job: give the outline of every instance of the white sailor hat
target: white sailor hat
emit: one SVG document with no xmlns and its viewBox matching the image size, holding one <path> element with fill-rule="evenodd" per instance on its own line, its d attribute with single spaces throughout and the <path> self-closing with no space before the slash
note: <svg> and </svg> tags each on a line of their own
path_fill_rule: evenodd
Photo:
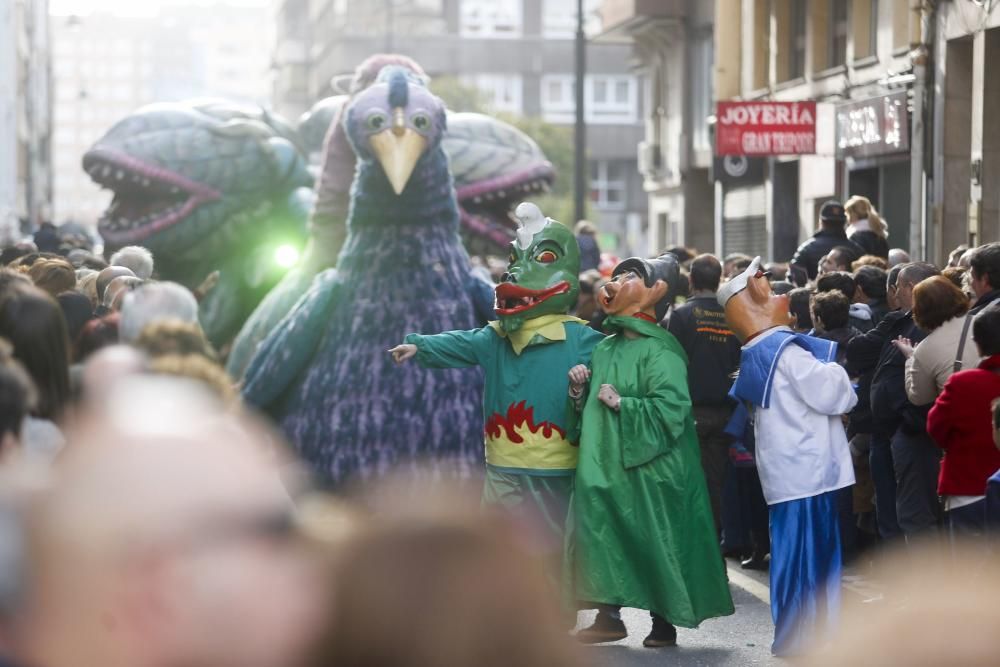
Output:
<svg viewBox="0 0 1000 667">
<path fill-rule="evenodd" d="M 745 271 L 731 279 L 720 287 L 717 293 L 717 297 L 718 303 L 724 307 L 731 298 L 746 288 L 749 280 L 755 276 L 761 269 L 761 257 L 757 256 L 750 264 Z"/>
</svg>

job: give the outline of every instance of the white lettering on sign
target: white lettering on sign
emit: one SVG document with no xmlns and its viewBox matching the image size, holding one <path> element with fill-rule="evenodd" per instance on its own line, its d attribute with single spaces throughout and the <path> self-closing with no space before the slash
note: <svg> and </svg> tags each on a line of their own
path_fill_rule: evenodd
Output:
<svg viewBox="0 0 1000 667">
<path fill-rule="evenodd" d="M 906 150 L 908 143 L 906 120 L 905 96 L 897 94 L 869 101 L 847 105 L 837 112 L 837 145 L 838 151 L 864 155 L 886 153 Z"/>
<path fill-rule="evenodd" d="M 809 108 L 800 107 L 797 103 L 789 104 L 748 104 L 729 106 L 719 119 L 719 123 L 725 125 L 812 125 L 816 122 L 813 115 Z"/>
</svg>

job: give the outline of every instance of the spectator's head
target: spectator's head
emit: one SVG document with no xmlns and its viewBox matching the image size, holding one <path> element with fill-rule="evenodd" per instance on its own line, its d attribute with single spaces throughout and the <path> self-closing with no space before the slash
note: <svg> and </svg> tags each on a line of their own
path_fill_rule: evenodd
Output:
<svg viewBox="0 0 1000 667">
<path fill-rule="evenodd" d="M 144 352 L 151 358 L 166 356 L 179 356 L 195 355 L 203 357 L 210 361 L 217 362 L 219 357 L 197 322 L 187 322 L 177 319 L 157 320 L 144 327 L 133 343 L 136 347 Z"/>
<path fill-rule="evenodd" d="M 949 255 L 949 259 L 947 264 L 947 268 L 958 267 L 963 256 L 969 249 L 968 244 L 961 244 L 952 251 Z"/>
<path fill-rule="evenodd" d="M 113 311 L 120 311 L 125 295 L 133 291 L 147 283 L 141 279 L 134 276 L 120 276 L 111 281 L 105 292 L 103 303 L 102 305 L 107 309 Z"/>
<path fill-rule="evenodd" d="M 371 519 L 339 548 L 333 567 L 329 620 L 310 665 L 364 665 L 370 667 L 464 667 L 472 665 L 483 667 L 566 667 L 581 664 L 581 657 L 560 626 L 559 616 L 537 558 L 530 556 L 505 524 L 489 515 L 451 517 L 442 511 L 414 518 L 412 510 L 397 518 Z"/>
<path fill-rule="evenodd" d="M 73 291 L 68 291 L 58 295 L 57 300 L 66 321 L 68 338 L 72 347 L 86 324 L 93 316 L 93 309 L 88 298 L 79 292 Z"/>
<path fill-rule="evenodd" d="M 38 253 L 38 249 L 34 242 L 23 242 L 10 246 L 5 247 L 0 254 L 0 264 L 6 266 L 23 256 L 31 254 Z"/>
<path fill-rule="evenodd" d="M 87 268 L 96 271 L 100 271 L 109 266 L 108 262 L 86 250 L 78 248 L 70 251 L 67 255 L 67 260 L 77 269 Z"/>
<path fill-rule="evenodd" d="M 724 258 L 723 265 L 723 277 L 727 280 L 745 271 L 754 258 L 742 253 L 731 253 Z"/>
<path fill-rule="evenodd" d="M 971 279 L 971 286 L 977 298 L 981 297 L 994 290 L 1000 289 L 1000 242 L 994 242 L 977 247 L 972 252 L 970 257 Z"/>
<path fill-rule="evenodd" d="M 986 357 L 1000 354 L 1000 302 L 994 302 L 978 313 L 973 321 L 973 339 L 976 343 L 981 357 Z"/>
<path fill-rule="evenodd" d="M 915 286 L 913 290 L 913 317 L 916 324 L 927 333 L 933 331 L 954 317 L 965 315 L 969 308 L 969 301 L 966 295 L 946 277 L 939 275 L 924 280 Z"/>
<path fill-rule="evenodd" d="M 887 259 L 874 255 L 865 255 L 851 263 L 851 269 L 856 272 L 860 268 L 864 266 L 874 266 L 885 271 L 889 269 Z"/>
<path fill-rule="evenodd" d="M 34 287 L 23 287 L 11 291 L 0 300 L 0 336 L 6 339 L 13 345 L 14 355 L 23 365 L 30 375 L 38 391 L 38 403 L 35 414 L 39 417 L 57 421 L 62 415 L 70 394 L 69 373 L 69 344 L 64 317 L 56 301 L 47 294 Z"/>
<path fill-rule="evenodd" d="M 722 266 L 718 259 L 713 255 L 709 254 L 702 254 L 693 259 L 690 266 L 690 274 L 689 278 L 692 292 L 697 292 L 702 291 L 709 292 L 713 292 L 717 291 L 721 280 L 722 272 Z"/>
<path fill-rule="evenodd" d="M 949 266 L 942 271 L 942 275 L 953 283 L 960 289 L 965 290 L 967 285 L 966 280 L 967 269 L 960 267 L 955 267 Z"/>
<path fill-rule="evenodd" d="M 597 310 L 598 306 L 598 300 L 596 296 L 596 291 L 602 280 L 600 272 L 595 269 L 591 269 L 581 273 L 579 278 L 580 282 L 580 290 L 575 311 L 575 315 L 580 318 L 589 320 Z"/>
<path fill-rule="evenodd" d="M 900 248 L 894 248 L 889 251 L 888 258 L 888 264 L 890 269 L 898 265 L 910 263 L 910 256 L 906 251 Z"/>
<path fill-rule="evenodd" d="M 913 262 L 902 267 L 897 280 L 896 299 L 899 307 L 905 311 L 911 311 L 913 307 L 913 289 L 921 282 L 931 277 L 940 275 L 940 271 L 933 265 L 925 262 Z"/>
<path fill-rule="evenodd" d="M 135 275 L 143 280 L 149 280 L 152 276 L 154 268 L 153 256 L 149 250 L 140 246 L 125 246 L 111 256 L 110 263 L 113 266 L 120 266 L 130 269 Z"/>
<path fill-rule="evenodd" d="M 817 332 L 822 333 L 848 327 L 850 303 L 846 297 L 838 291 L 829 291 L 812 294 L 810 305 L 811 319 L 813 326 Z"/>
<path fill-rule="evenodd" d="M 594 224 L 587 220 L 579 220 L 574 227 L 574 234 L 580 236 L 578 235 L 596 236 L 597 230 Z"/>
<path fill-rule="evenodd" d="M 0 298 L 7 294 L 10 290 L 14 290 L 20 287 L 32 287 L 33 283 L 26 274 L 12 269 L 4 268 L 0 268 Z"/>
<path fill-rule="evenodd" d="M 856 195 L 848 199 L 844 206 L 848 219 L 851 224 L 857 223 L 861 220 L 867 220 L 870 230 L 884 239 L 887 235 L 887 231 L 885 223 L 881 218 L 868 198 Z"/>
<path fill-rule="evenodd" d="M 89 299 L 92 308 L 96 309 L 99 304 L 97 297 L 97 279 L 100 272 L 86 269 L 82 269 L 77 271 L 77 290 Z"/>
<path fill-rule="evenodd" d="M 118 332 L 120 313 L 115 312 L 88 321 L 79 334 L 73 349 L 73 363 L 80 363 L 85 361 L 94 353 L 103 348 L 114 345 L 118 342 Z"/>
<path fill-rule="evenodd" d="M 63 259 L 39 259 L 28 270 L 28 275 L 36 286 L 54 298 L 63 292 L 74 289 L 76 285 L 76 273 L 74 267 L 67 261 Z"/>
<path fill-rule="evenodd" d="M 833 200 L 829 200 L 822 205 L 820 212 L 819 220 L 821 225 L 824 229 L 843 229 L 847 221 L 847 217 L 844 207 L 839 201 Z"/>
<path fill-rule="evenodd" d="M 788 277 L 789 265 L 786 263 L 778 263 L 772 262 L 765 265 L 765 271 L 769 273 L 771 282 L 785 281 Z"/>
<path fill-rule="evenodd" d="M 837 271 L 850 272 L 852 263 L 856 256 L 855 251 L 845 246 L 837 246 L 829 252 L 826 257 L 827 265 L 825 268 L 821 268 L 821 272 L 828 272 Z"/>
<path fill-rule="evenodd" d="M 791 326 L 794 330 L 801 332 L 809 331 L 812 326 L 811 317 L 811 310 L 810 303 L 813 290 L 809 288 L 797 288 L 788 292 L 789 302 L 789 311 L 792 319 Z"/>
<path fill-rule="evenodd" d="M 321 627 L 324 578 L 297 530 L 289 495 L 298 489 L 283 486 L 267 429 L 226 416 L 218 402 L 196 384 L 174 378 L 134 376 L 123 380 L 83 418 L 56 464 L 50 488 L 38 492 L 25 521 L 30 569 L 26 586 L 24 663 L 46 665 L 160 665 L 268 667 L 300 664 L 301 654 Z"/>
<path fill-rule="evenodd" d="M 106 290 L 112 281 L 116 278 L 124 276 L 135 276 L 134 272 L 125 267 L 114 266 L 110 266 L 99 272 L 96 283 L 96 289 L 97 303 L 103 304 Z"/>
<path fill-rule="evenodd" d="M 235 408 L 239 403 L 239 395 L 231 378 L 222 367 L 202 354 L 167 354 L 154 357 L 150 359 L 148 369 L 151 373 L 188 379 L 199 383 L 212 393 L 223 405 Z"/>
<path fill-rule="evenodd" d="M 893 267 L 887 272 L 886 279 L 886 299 L 890 310 L 898 310 L 900 306 L 896 297 L 898 290 L 898 277 L 900 272 L 905 265 L 901 264 Z"/>
<path fill-rule="evenodd" d="M 37 399 L 36 391 L 33 382 L 21 363 L 13 357 L 13 347 L 6 341 L 0 338 L 0 462 L 4 461 L 9 454 L 16 450 L 20 442 L 22 425 L 25 419 L 35 407 Z"/>
<path fill-rule="evenodd" d="M 848 299 L 849 303 L 852 301 L 856 291 L 856 286 L 855 279 L 848 273 L 841 271 L 829 273 L 819 277 L 816 283 L 816 291 L 821 293 L 832 291 L 838 291 Z"/>
<path fill-rule="evenodd" d="M 120 341 L 129 344 L 137 340 L 145 327 L 155 322 L 165 320 L 179 320 L 183 322 L 198 323 L 198 304 L 190 290 L 176 283 L 170 282 L 148 283 L 140 289 L 127 295 L 124 300 L 121 310 Z"/>
<path fill-rule="evenodd" d="M 857 269 L 854 275 L 854 279 L 857 286 L 856 296 L 855 301 L 868 303 L 886 298 L 887 284 L 887 271 L 872 265 L 865 265 Z"/>
<path fill-rule="evenodd" d="M 787 294 L 796 288 L 791 282 L 780 280 L 771 283 L 772 292 L 776 295 L 782 295 Z"/>
</svg>

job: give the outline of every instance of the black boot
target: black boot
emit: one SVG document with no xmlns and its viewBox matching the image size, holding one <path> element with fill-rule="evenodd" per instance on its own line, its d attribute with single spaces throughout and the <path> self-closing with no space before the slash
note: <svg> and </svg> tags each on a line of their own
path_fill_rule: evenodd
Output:
<svg viewBox="0 0 1000 667">
<path fill-rule="evenodd" d="M 627 630 L 621 618 L 613 616 L 611 610 L 599 609 L 594 623 L 588 627 L 580 630 L 575 636 L 578 641 L 585 644 L 593 644 L 619 641 L 627 636 Z"/>
<path fill-rule="evenodd" d="M 643 646 L 649 648 L 671 647 L 677 645 L 677 632 L 675 627 L 667 621 L 658 615 L 651 612 L 652 622 L 652 628 L 650 634 L 643 640 Z"/>
</svg>

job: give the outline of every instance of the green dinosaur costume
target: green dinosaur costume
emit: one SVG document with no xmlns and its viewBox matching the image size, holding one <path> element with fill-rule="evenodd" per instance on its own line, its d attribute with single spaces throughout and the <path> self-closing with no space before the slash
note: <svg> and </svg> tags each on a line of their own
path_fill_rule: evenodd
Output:
<svg viewBox="0 0 1000 667">
<path fill-rule="evenodd" d="M 560 549 L 578 452 L 575 441 L 567 437 L 565 399 L 568 386 L 567 372 L 572 366 L 587 363 L 596 344 L 604 337 L 565 312 L 576 302 L 578 290 L 579 252 L 575 238 L 567 227 L 544 217 L 533 204 L 521 204 L 516 211 L 521 224 L 514 242 L 508 270 L 496 291 L 499 321 L 477 330 L 447 332 L 435 335 L 409 334 L 404 341 L 417 347 L 416 361 L 429 368 L 456 368 L 478 366 L 485 371 L 484 417 L 487 473 L 483 497 L 485 503 L 499 505 L 541 523 L 548 533 L 550 550 Z"/>
<path fill-rule="evenodd" d="M 571 408 L 569 438 L 580 436 L 580 453 L 573 503 L 566 573 L 573 599 L 651 610 L 676 626 L 695 627 L 704 619 L 733 613 L 733 607 L 714 531 L 688 392 L 686 354 L 673 336 L 655 323 L 634 317 L 611 316 L 605 321 L 606 330 L 616 332 L 598 344 L 591 359 L 591 378 L 580 414 Z M 621 397 L 618 412 L 601 403 L 597 396 L 602 384 L 612 384 Z M 622 330 L 632 330 L 639 337 L 627 338 Z"/>
</svg>

